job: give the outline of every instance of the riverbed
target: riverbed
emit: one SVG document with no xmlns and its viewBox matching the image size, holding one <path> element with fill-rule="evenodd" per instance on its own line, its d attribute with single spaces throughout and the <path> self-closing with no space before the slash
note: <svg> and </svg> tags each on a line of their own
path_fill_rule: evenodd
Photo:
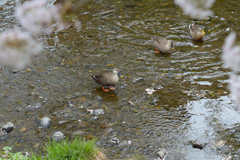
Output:
<svg viewBox="0 0 240 160">
<path fill-rule="evenodd" d="M 221 59 L 221 48 L 227 35 L 233 30 L 240 36 L 239 9 L 240 5 L 237 0 L 217 0 L 212 8 L 215 15 L 204 20 L 195 20 L 186 15 L 182 11 L 173 1 L 161 0 L 124 0 L 120 1 L 116 0 L 74 1 L 74 11 L 83 26 L 78 30 L 71 25 L 68 29 L 48 35 L 43 35 L 39 39 L 45 46 L 43 53 L 35 57 L 32 63 L 23 70 L 15 71 L 9 66 L 0 66 L 0 127 L 10 121 L 16 126 L 11 132 L 0 137 L 0 149 L 4 146 L 12 146 L 15 151 L 42 152 L 42 146 L 54 132 L 59 131 L 70 137 L 77 135 L 98 139 L 97 144 L 109 159 L 129 159 L 139 154 L 149 160 L 157 159 L 159 150 L 165 150 L 167 154 L 166 160 L 217 160 L 226 158 L 239 159 L 239 125 L 240 119 L 239 112 L 233 102 L 228 89 L 228 75 L 232 72 L 225 67 Z M 100 87 L 90 77 L 103 71 L 111 71 L 117 67 L 122 75 L 115 91 L 103 92 Z M 0 3 L 1 31 L 7 30 L 19 25 L 13 15 L 16 2 L 6 0 Z M 151 40 L 154 35 L 162 36 L 172 40 L 174 44 L 174 49 L 171 54 L 163 54 L 155 53 Z M 202 42 L 194 42 L 190 36 L 188 27 L 193 21 L 203 26 L 206 34 Z M 51 120 L 51 126 L 44 129 L 39 129 L 39 120 L 48 116 Z M 93 114 L 90 110 L 98 110 L 103 108 L 104 114 Z M 203 145 L 202 149 L 194 147 L 193 141 Z M 149 88 L 155 91 L 151 95 L 145 90 Z M 21 128 L 28 129 L 22 132 Z"/>
</svg>

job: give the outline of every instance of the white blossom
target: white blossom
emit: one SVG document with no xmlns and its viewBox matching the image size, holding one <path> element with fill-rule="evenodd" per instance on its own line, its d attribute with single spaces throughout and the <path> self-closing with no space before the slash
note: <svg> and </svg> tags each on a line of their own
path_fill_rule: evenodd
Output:
<svg viewBox="0 0 240 160">
<path fill-rule="evenodd" d="M 233 98 L 233 100 L 234 100 L 237 107 L 240 108 L 240 76 L 236 74 L 232 74 L 231 76 L 230 74 L 230 78 L 229 89 Z"/>
<path fill-rule="evenodd" d="M 225 39 L 224 46 L 223 44 L 222 51 L 223 49 L 222 59 L 225 63 L 227 66 L 228 67 L 232 69 L 233 71 L 237 71 L 237 73 L 240 69 L 240 46 L 234 46 L 234 45 L 236 38 L 236 34 L 235 32 L 231 32 Z"/>
<path fill-rule="evenodd" d="M 80 21 L 78 20 L 74 20 L 74 24 L 75 28 L 80 29 L 82 25 Z"/>
<path fill-rule="evenodd" d="M 29 33 L 25 32 L 21 32 L 20 30 L 16 29 L 11 29 L 13 30 L 6 31 L 0 34 L 0 63 L 4 65 L 10 65 L 14 67 L 16 69 L 22 69 L 27 65 L 29 64 L 31 60 L 31 56 L 40 53 L 42 50 L 42 46 L 35 40 L 32 37 Z"/>
<path fill-rule="evenodd" d="M 232 70 L 233 70 L 233 74 L 230 75 L 229 89 L 237 107 L 240 108 L 240 75 L 238 75 L 238 73 L 240 70 L 240 46 L 234 46 L 234 45 L 236 38 L 236 34 L 235 32 L 231 32 L 225 39 L 225 40 L 224 44 L 222 48 L 223 52 L 222 55 L 222 59 L 228 67 Z"/>
<path fill-rule="evenodd" d="M 50 33 L 53 29 L 53 23 L 57 22 L 58 23 L 60 24 L 61 22 L 61 16 L 59 12 L 61 6 L 59 5 L 55 5 L 51 7 L 47 8 L 46 9 L 47 1 L 48 0 L 31 0 L 33 1 L 28 1 L 21 5 L 17 6 L 15 10 L 15 14 L 20 23 L 24 29 L 34 34 L 38 34 L 44 32 Z"/>
<path fill-rule="evenodd" d="M 208 16 L 212 16 L 214 14 L 210 9 L 213 4 L 216 1 L 214 0 L 174 0 L 175 4 L 176 4 L 181 8 L 182 8 L 185 14 L 189 15 L 193 18 L 204 19 L 208 17 Z"/>
</svg>

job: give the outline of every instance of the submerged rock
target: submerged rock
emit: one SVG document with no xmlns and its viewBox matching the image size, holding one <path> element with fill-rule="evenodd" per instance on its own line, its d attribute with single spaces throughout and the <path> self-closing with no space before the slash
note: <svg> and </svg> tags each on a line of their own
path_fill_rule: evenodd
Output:
<svg viewBox="0 0 240 160">
<path fill-rule="evenodd" d="M 221 140 L 217 142 L 211 146 L 211 149 L 218 149 L 225 145 L 225 142 Z"/>
<path fill-rule="evenodd" d="M 37 103 L 34 105 L 28 105 L 25 109 L 25 111 L 30 111 L 38 109 L 42 107 L 43 107 L 41 103 Z"/>
<path fill-rule="evenodd" d="M 70 107 L 74 107 L 74 102 L 72 101 L 68 101 L 68 104 Z"/>
<path fill-rule="evenodd" d="M 165 150 L 166 149 L 161 149 L 161 150 L 157 152 L 159 158 L 162 160 L 166 157 L 167 153 Z"/>
<path fill-rule="evenodd" d="M 133 81 L 133 83 L 141 82 L 145 79 L 142 77 L 138 77 L 140 78 L 135 78 Z"/>
<path fill-rule="evenodd" d="M 80 131 L 76 131 L 72 134 L 75 136 L 79 136 L 84 134 L 84 132 Z"/>
<path fill-rule="evenodd" d="M 159 99 L 155 98 L 150 102 L 150 104 L 155 105 L 157 105 L 158 100 Z"/>
<path fill-rule="evenodd" d="M 26 132 L 27 130 L 28 129 L 24 127 L 20 129 L 20 132 Z"/>
<path fill-rule="evenodd" d="M 42 107 L 42 104 L 41 103 L 37 103 L 32 107 L 38 109 Z"/>
<path fill-rule="evenodd" d="M 14 126 L 12 122 L 9 122 L 2 127 L 2 131 L 4 131 L 8 133 L 10 133 L 14 128 Z"/>
<path fill-rule="evenodd" d="M 98 101 L 102 101 L 103 99 L 101 96 L 97 96 L 97 99 Z"/>
<path fill-rule="evenodd" d="M 41 119 L 40 124 L 40 128 L 48 128 L 51 124 L 51 119 L 47 117 L 43 117 L 45 118 Z"/>
<path fill-rule="evenodd" d="M 6 134 L 4 131 L 0 131 L 0 139 L 1 137 L 2 136 Z"/>
<path fill-rule="evenodd" d="M 124 141 L 119 143 L 119 146 L 127 146 L 131 144 L 133 142 L 129 141 L 125 141 L 127 140 Z"/>
<path fill-rule="evenodd" d="M 54 133 L 51 137 L 52 140 L 59 141 L 64 138 L 64 134 L 60 131 L 58 131 Z"/>
<path fill-rule="evenodd" d="M 207 144 L 208 143 L 201 142 L 196 140 L 194 141 L 189 141 L 189 144 L 191 144 L 193 148 L 203 149 Z"/>
<path fill-rule="evenodd" d="M 62 120 L 57 123 L 60 125 L 64 124 L 68 122 L 67 120 Z"/>
<path fill-rule="evenodd" d="M 116 137 L 115 137 L 111 139 L 111 143 L 119 144 L 117 143 L 119 143 L 119 139 Z"/>
<path fill-rule="evenodd" d="M 94 110 L 93 113 L 94 114 L 97 116 L 100 114 L 104 114 L 104 110 L 102 109 L 96 109 L 98 110 Z"/>
<path fill-rule="evenodd" d="M 161 85 L 159 85 L 154 88 L 157 90 L 159 90 L 163 88 L 163 86 Z"/>
<path fill-rule="evenodd" d="M 122 89 L 126 87 L 127 87 L 127 83 L 126 85 L 125 83 L 119 87 Z"/>
</svg>

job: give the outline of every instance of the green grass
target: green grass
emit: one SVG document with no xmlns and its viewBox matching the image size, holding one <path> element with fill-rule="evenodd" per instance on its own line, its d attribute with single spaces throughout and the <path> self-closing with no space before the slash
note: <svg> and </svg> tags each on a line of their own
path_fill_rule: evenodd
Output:
<svg viewBox="0 0 240 160">
<path fill-rule="evenodd" d="M 10 147 L 5 146 L 4 148 L 3 146 L 3 150 L 5 151 L 0 151 L 0 160 L 27 160 L 30 158 L 21 154 L 23 153 L 21 152 L 13 153 L 11 152 L 12 148 Z"/>
<path fill-rule="evenodd" d="M 18 160 L 22 159 L 23 160 L 86 160 L 95 159 L 96 155 L 100 152 L 98 148 L 96 148 L 95 144 L 96 140 L 90 140 L 86 141 L 85 139 L 80 138 L 76 138 L 72 141 L 69 141 L 67 137 L 66 139 L 59 142 L 53 141 L 49 141 L 44 148 L 47 154 L 43 155 L 37 155 L 33 153 L 31 157 L 29 157 L 23 156 L 21 152 L 13 153 L 9 152 L 10 149 L 11 151 L 11 147 L 7 148 L 9 150 L 4 154 L 0 155 L 0 160 L 7 159 Z"/>
<path fill-rule="evenodd" d="M 67 139 L 60 141 L 62 142 L 50 141 L 48 142 L 44 148 L 46 150 L 47 154 L 43 159 L 54 160 L 61 160 L 65 159 L 70 160 L 88 160 L 95 157 L 99 151 L 95 146 L 95 144 L 96 140 L 90 140 L 86 141 L 85 139 L 79 138 L 75 138 L 73 142 L 68 142 L 68 138 L 65 138 Z"/>
</svg>

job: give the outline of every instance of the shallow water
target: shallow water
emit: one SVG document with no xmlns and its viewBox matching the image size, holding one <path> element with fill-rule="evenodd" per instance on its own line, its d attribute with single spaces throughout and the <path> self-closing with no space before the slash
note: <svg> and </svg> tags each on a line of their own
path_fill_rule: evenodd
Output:
<svg viewBox="0 0 240 160">
<path fill-rule="evenodd" d="M 42 36 L 40 40 L 47 45 L 43 53 L 35 58 L 31 65 L 24 70 L 14 73 L 10 67 L 1 67 L 0 71 L 1 75 L 0 84 L 1 91 L 0 102 L 1 106 L 0 123 L 4 124 L 12 120 L 16 127 L 12 132 L 0 138 L 0 147 L 9 145 L 20 151 L 31 150 L 39 152 L 44 141 L 55 131 L 61 131 L 66 135 L 70 136 L 77 131 L 82 131 L 84 136 L 89 137 L 96 136 L 99 140 L 98 144 L 109 159 L 124 159 L 138 154 L 150 159 L 157 159 L 157 151 L 161 148 L 169 152 L 166 159 L 207 160 L 218 160 L 231 155 L 235 159 L 239 159 L 239 140 L 238 127 L 240 119 L 239 113 L 233 104 L 227 88 L 229 70 L 225 68 L 221 60 L 221 48 L 225 38 L 231 30 L 236 31 L 239 37 L 239 4 L 237 0 L 227 1 L 222 0 L 215 2 L 212 9 L 215 13 L 214 17 L 196 23 L 204 26 L 206 34 L 203 42 L 193 42 L 189 34 L 188 25 L 193 21 L 187 16 L 183 15 L 182 11 L 173 2 L 165 1 L 140 0 L 130 1 L 85 1 L 75 2 L 76 13 L 83 24 L 79 31 L 72 27 L 64 31 L 47 36 Z M 112 70 L 114 66 L 118 68 L 123 76 L 120 80 L 116 90 L 106 93 L 101 90 L 100 86 L 93 82 L 90 76 L 105 70 Z M 156 54 L 150 40 L 153 35 L 163 36 L 174 41 L 174 49 L 170 55 Z M 0 12 L 2 19 L 0 24 L 2 31 L 13 27 L 17 23 L 12 14 L 15 3 L 9 2 L 1 4 L 3 8 Z M 38 120 L 46 116 L 52 119 L 52 124 L 48 129 L 38 129 Z M 208 145 L 202 150 L 193 147 L 188 142 L 197 140 Z M 89 113 L 87 109 L 103 109 L 104 113 L 97 116 Z M 150 95 L 144 89 L 154 87 L 157 91 Z M 126 140 L 130 145 L 120 145 L 113 142 L 117 138 L 120 144 Z M 214 148 L 215 144 L 221 141 L 225 142 L 223 146 Z M 31 108 L 37 103 L 41 103 L 42 107 L 38 109 Z M 22 127 L 28 128 L 27 132 L 19 132 Z"/>
</svg>

